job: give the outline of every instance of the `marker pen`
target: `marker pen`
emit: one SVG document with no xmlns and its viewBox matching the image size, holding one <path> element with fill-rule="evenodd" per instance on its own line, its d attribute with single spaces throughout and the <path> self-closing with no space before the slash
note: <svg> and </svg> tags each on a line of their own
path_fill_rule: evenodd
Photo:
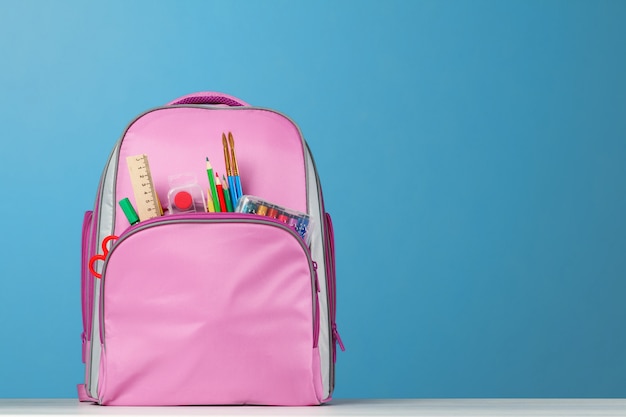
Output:
<svg viewBox="0 0 626 417">
<path fill-rule="evenodd" d="M 130 224 L 131 225 L 137 224 L 140 220 L 129 199 L 125 198 L 121 200 L 120 199 L 119 204 L 123 211 L 126 217 Z"/>
</svg>

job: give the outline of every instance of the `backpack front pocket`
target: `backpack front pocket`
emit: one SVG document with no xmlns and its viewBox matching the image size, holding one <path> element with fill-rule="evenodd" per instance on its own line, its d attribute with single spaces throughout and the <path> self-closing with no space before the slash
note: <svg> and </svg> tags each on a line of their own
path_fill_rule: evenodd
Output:
<svg viewBox="0 0 626 417">
<path fill-rule="evenodd" d="M 110 252 L 102 276 L 101 325 L 103 336 L 103 348 L 99 386 L 101 404 L 132 405 L 257 404 L 305 405 L 318 404 L 321 380 L 315 344 L 318 329 L 314 264 L 304 243 L 292 230 L 276 222 L 258 219 L 254 216 L 175 215 L 141 223 L 120 237 Z"/>
</svg>

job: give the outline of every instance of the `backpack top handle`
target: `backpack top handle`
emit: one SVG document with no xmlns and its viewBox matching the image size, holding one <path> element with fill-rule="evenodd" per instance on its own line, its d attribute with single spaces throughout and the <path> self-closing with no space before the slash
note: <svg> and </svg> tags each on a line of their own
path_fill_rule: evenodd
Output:
<svg viewBox="0 0 626 417">
<path fill-rule="evenodd" d="M 197 92 L 180 97 L 168 103 L 167 105 L 199 104 L 220 105 L 224 105 L 232 107 L 250 106 L 249 104 L 242 100 L 233 96 L 218 92 Z"/>
</svg>

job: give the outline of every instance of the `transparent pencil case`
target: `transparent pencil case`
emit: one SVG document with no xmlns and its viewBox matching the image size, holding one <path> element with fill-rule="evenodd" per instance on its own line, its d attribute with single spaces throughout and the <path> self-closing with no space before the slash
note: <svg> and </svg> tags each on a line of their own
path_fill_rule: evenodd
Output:
<svg viewBox="0 0 626 417">
<path fill-rule="evenodd" d="M 275 204 L 258 197 L 248 195 L 244 195 L 239 200 L 235 212 L 254 214 L 274 218 L 292 227 L 303 239 L 307 245 L 310 244 L 310 236 L 309 231 L 311 228 L 311 218 L 308 214 L 289 209 Z"/>
<path fill-rule="evenodd" d="M 169 214 L 196 212 L 207 212 L 204 196 L 202 189 L 197 182 L 196 177 L 192 174 L 178 174 L 169 177 L 168 206 Z"/>
</svg>

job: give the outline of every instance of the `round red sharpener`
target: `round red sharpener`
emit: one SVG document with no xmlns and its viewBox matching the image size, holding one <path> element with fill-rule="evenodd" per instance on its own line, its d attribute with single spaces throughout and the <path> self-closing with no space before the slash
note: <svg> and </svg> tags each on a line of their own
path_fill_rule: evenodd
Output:
<svg viewBox="0 0 626 417">
<path fill-rule="evenodd" d="M 174 204 L 178 210 L 189 210 L 192 206 L 193 205 L 193 201 L 192 197 L 190 193 L 186 191 L 181 191 L 177 193 L 176 194 L 174 198 Z"/>
</svg>

